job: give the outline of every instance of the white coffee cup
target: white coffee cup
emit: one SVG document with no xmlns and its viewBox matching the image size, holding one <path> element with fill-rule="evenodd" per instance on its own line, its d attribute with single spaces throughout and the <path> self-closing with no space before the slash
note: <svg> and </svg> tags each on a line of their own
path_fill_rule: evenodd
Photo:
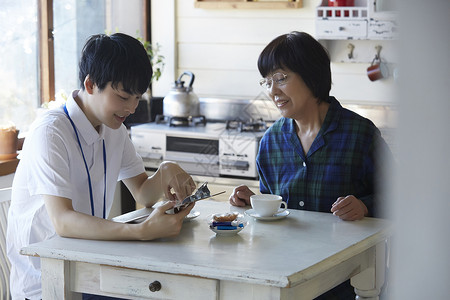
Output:
<svg viewBox="0 0 450 300">
<path fill-rule="evenodd" d="M 284 201 L 282 201 L 282 197 L 278 195 L 266 194 L 260 195 L 254 195 L 250 196 L 251 205 L 256 214 L 263 217 L 269 217 L 282 212 L 287 209 L 287 203 Z M 282 203 L 284 207 L 280 209 Z"/>
</svg>

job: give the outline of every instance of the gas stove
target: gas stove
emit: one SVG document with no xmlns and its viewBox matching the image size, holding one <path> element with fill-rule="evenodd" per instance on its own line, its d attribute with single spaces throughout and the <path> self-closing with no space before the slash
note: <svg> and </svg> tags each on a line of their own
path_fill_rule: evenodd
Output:
<svg viewBox="0 0 450 300">
<path fill-rule="evenodd" d="M 258 176 L 256 168 L 256 156 L 260 140 L 264 133 L 263 131 L 251 132 L 247 131 L 243 132 L 238 129 L 227 129 L 227 123 L 207 123 L 201 126 L 191 126 L 181 127 L 158 123 L 149 123 L 131 127 L 131 138 L 147 169 L 155 171 L 163 160 L 175 161 L 190 174 L 218 177 L 223 176 L 238 177 L 256 179 Z"/>
<path fill-rule="evenodd" d="M 257 120 L 250 119 L 252 120 L 243 121 L 239 120 L 230 120 L 226 122 L 226 129 L 229 130 L 236 130 L 239 132 L 265 132 L 268 126 L 267 127 L 267 122 L 263 121 L 261 118 Z"/>
<path fill-rule="evenodd" d="M 149 170 L 156 170 L 162 161 L 167 160 L 175 161 L 190 174 L 217 177 L 228 177 L 250 179 L 257 179 L 256 158 L 260 140 L 267 128 L 280 116 L 278 111 L 271 101 L 263 100 L 237 100 L 210 98 L 200 98 L 200 116 L 183 118 L 169 117 L 162 115 L 156 117 L 155 122 L 134 126 L 130 128 L 131 138 L 137 151 L 142 157 L 145 167 Z"/>
</svg>

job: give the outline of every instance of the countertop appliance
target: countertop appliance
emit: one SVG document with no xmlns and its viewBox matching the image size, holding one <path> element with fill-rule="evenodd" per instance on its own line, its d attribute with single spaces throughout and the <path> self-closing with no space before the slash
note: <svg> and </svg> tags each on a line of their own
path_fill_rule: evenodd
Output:
<svg viewBox="0 0 450 300">
<path fill-rule="evenodd" d="M 163 123 L 149 123 L 131 127 L 131 137 L 137 151 L 143 159 L 145 167 L 151 170 L 156 170 L 162 161 L 168 160 L 177 162 L 184 170 L 190 174 L 218 177 L 219 176 L 230 176 L 251 178 L 255 179 L 258 177 L 256 167 L 256 156 L 260 139 L 264 132 L 240 132 L 236 129 L 227 129 L 226 123 L 208 123 L 199 126 L 195 125 L 186 127 L 173 126 Z"/>
<path fill-rule="evenodd" d="M 193 87 L 192 87 L 195 77 L 192 72 L 187 71 L 182 73 L 178 79 L 174 82 L 174 86 L 166 96 L 163 101 L 163 109 L 167 116 L 186 117 L 199 115 L 199 100 L 197 96 L 193 91 Z M 186 88 L 181 78 L 185 75 L 190 76 L 190 80 L 189 84 Z"/>
<path fill-rule="evenodd" d="M 270 100 L 237 100 L 206 98 L 200 100 L 200 109 L 201 117 L 188 117 L 182 120 L 178 118 L 157 117 L 155 122 L 131 127 L 131 138 L 136 149 L 143 159 L 145 167 L 149 170 L 156 170 L 162 161 L 166 160 L 175 161 L 190 174 L 212 177 L 227 177 L 249 179 L 257 179 L 256 158 L 260 140 L 268 126 L 279 117 L 279 112 Z"/>
</svg>

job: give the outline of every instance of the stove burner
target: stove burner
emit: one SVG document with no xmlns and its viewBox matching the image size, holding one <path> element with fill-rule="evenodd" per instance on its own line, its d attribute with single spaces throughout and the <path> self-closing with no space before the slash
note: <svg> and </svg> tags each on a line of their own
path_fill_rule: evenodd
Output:
<svg viewBox="0 0 450 300">
<path fill-rule="evenodd" d="M 169 119 L 169 117 L 159 114 L 158 113 L 155 117 L 155 123 L 157 124 L 161 124 L 161 123 L 165 124 L 168 123 Z"/>
<path fill-rule="evenodd" d="M 169 122 L 169 126 L 174 127 L 179 127 L 177 126 L 185 127 L 189 126 L 189 119 L 186 117 L 171 117 Z"/>
<path fill-rule="evenodd" d="M 177 117 L 173 117 L 161 115 L 157 115 L 154 121 L 158 124 L 167 124 L 171 127 L 182 127 L 197 126 L 201 125 L 205 126 L 206 124 L 206 120 L 205 116 L 199 116 Z"/>
<path fill-rule="evenodd" d="M 248 121 L 234 120 L 230 120 L 226 122 L 226 129 L 229 130 L 236 130 L 239 132 L 262 132 L 266 130 L 267 129 L 267 125 L 265 121 L 264 122 L 262 118 L 258 118 L 260 119 L 254 120 L 252 119 Z"/>
</svg>

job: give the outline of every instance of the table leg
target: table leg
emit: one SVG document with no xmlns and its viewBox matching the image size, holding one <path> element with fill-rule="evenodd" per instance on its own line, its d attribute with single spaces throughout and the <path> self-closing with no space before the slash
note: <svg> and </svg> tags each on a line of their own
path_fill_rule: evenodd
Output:
<svg viewBox="0 0 450 300">
<path fill-rule="evenodd" d="M 69 263 L 68 261 L 53 259 L 45 258 L 41 258 L 41 269 L 42 295 L 42 299 L 61 299 L 72 300 L 72 294 L 70 290 L 70 282 Z"/>
<path fill-rule="evenodd" d="M 381 242 L 374 247 L 375 254 L 368 267 L 360 273 L 351 278 L 351 283 L 355 290 L 356 295 L 356 300 L 379 300 L 380 292 L 385 280 L 386 260 L 386 247 L 385 242 Z"/>
</svg>

